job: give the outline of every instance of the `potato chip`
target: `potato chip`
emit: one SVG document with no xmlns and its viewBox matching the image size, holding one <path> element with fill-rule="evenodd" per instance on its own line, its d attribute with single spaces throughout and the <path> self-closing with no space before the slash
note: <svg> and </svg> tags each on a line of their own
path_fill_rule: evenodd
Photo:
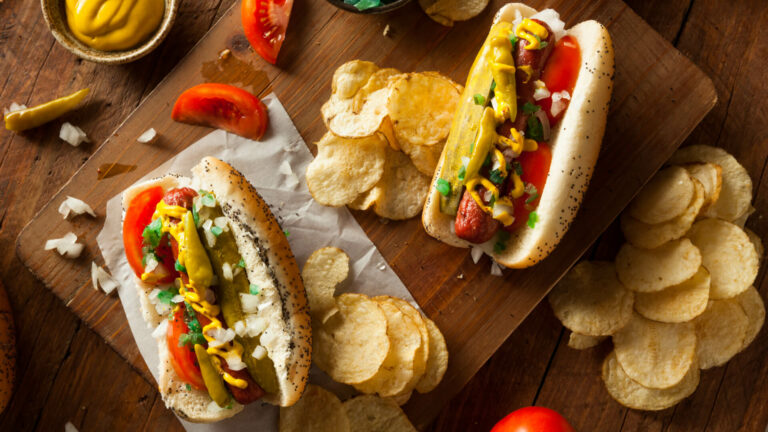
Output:
<svg viewBox="0 0 768 432">
<path fill-rule="evenodd" d="M 379 68 L 372 62 L 360 60 L 352 60 L 342 65 L 335 70 L 332 80 L 332 94 L 338 95 L 341 99 L 347 99 L 351 98 L 368 82 L 370 78 Z"/>
<path fill-rule="evenodd" d="M 746 169 L 732 156 L 723 149 L 704 145 L 694 145 L 679 149 L 671 156 L 670 163 L 679 164 L 697 162 L 709 162 L 720 166 L 722 170 L 722 188 L 718 201 L 708 208 L 703 216 L 733 221 L 746 213 L 749 208 L 752 197 L 752 181 Z"/>
<path fill-rule="evenodd" d="M 743 214 L 731 222 L 735 225 L 743 229 L 744 228 L 749 217 L 756 212 L 756 209 L 752 206 L 750 205 L 747 211 Z"/>
<path fill-rule="evenodd" d="M 350 423 L 352 432 L 416 432 L 415 428 L 397 403 L 391 399 L 378 397 L 373 395 L 362 395 L 343 402 Z"/>
<path fill-rule="evenodd" d="M 572 268 L 551 291 L 548 298 L 554 312 L 563 325 L 573 331 L 585 335 L 596 336 L 611 335 L 624 326 L 632 316 L 632 307 L 634 299 L 634 294 L 623 286 L 617 278 L 614 264 L 609 262 L 598 262 L 582 261 Z"/>
<path fill-rule="evenodd" d="M 386 107 L 389 91 L 386 87 L 368 95 L 359 111 L 355 111 L 340 103 L 338 106 L 347 108 L 334 113 L 333 117 L 327 119 L 326 125 L 331 132 L 338 136 L 348 138 L 360 138 L 374 135 L 380 128 L 383 120 L 388 114 Z"/>
<path fill-rule="evenodd" d="M 490 1 L 488 0 L 419 0 L 420 5 L 430 18 L 444 26 L 452 26 L 455 21 L 462 21 L 470 19 L 480 14 Z"/>
<path fill-rule="evenodd" d="M 374 211 L 380 216 L 394 220 L 407 219 L 418 215 L 424 205 L 431 178 L 419 172 L 407 156 L 401 152 L 396 152 L 386 148 L 386 161 L 381 179 L 374 189 L 378 188 L 380 191 L 372 193 L 379 194 L 373 204 Z"/>
<path fill-rule="evenodd" d="M 637 293 L 635 297 L 635 310 L 644 317 L 657 321 L 671 323 L 677 323 L 689 321 L 704 312 L 708 304 L 710 285 L 710 274 L 702 265 L 693 277 L 677 285 L 668 287 L 661 291 L 645 293 Z"/>
<path fill-rule="evenodd" d="M 388 116 L 383 119 L 378 132 L 388 143 L 391 149 L 395 151 L 401 151 L 400 145 L 397 140 L 395 134 L 391 119 Z"/>
<path fill-rule="evenodd" d="M 386 88 L 390 77 L 400 74 L 401 72 L 394 68 L 384 68 L 378 70 L 373 74 L 369 78 L 365 85 L 354 95 L 354 111 L 358 112 L 361 110 L 369 95 L 381 89 Z"/>
<path fill-rule="evenodd" d="M 416 390 L 420 393 L 427 393 L 435 389 L 441 381 L 447 369 L 449 357 L 447 346 L 443 335 L 436 324 L 428 318 L 424 317 L 425 322 L 429 333 L 429 357 L 427 361 L 426 370 L 424 375 L 416 385 Z"/>
<path fill-rule="evenodd" d="M 718 165 L 711 163 L 695 163 L 691 164 L 686 164 L 682 165 L 692 177 L 700 182 L 704 189 L 704 203 L 702 208 L 705 209 L 718 200 L 722 186 L 722 168 Z"/>
<path fill-rule="evenodd" d="M 596 346 L 606 339 L 607 339 L 607 336 L 592 336 L 571 332 L 569 338 L 567 345 L 574 349 L 582 350 L 590 348 Z"/>
<path fill-rule="evenodd" d="M 414 358 L 414 375 L 409 383 L 406 387 L 406 391 L 411 391 L 423 377 L 425 373 L 429 356 L 429 348 L 430 346 L 429 333 L 425 320 L 421 313 L 408 302 L 400 298 L 384 296 L 374 298 L 377 300 L 390 302 L 400 309 L 405 315 L 409 317 L 417 328 L 421 339 L 421 344 Z"/>
<path fill-rule="evenodd" d="M 760 331 L 764 323 L 766 313 L 765 306 L 761 297 L 754 286 L 735 297 L 734 300 L 741 306 L 747 317 L 748 323 L 745 338 L 740 351 L 744 350 L 748 345 L 752 343 Z"/>
<path fill-rule="evenodd" d="M 390 342 L 387 332 L 387 318 L 378 303 L 361 294 L 346 293 L 337 297 L 336 302 L 339 311 L 324 324 L 313 330 L 313 361 L 335 381 L 347 384 L 354 384 L 368 380 L 376 374 L 390 351 Z"/>
<path fill-rule="evenodd" d="M 460 99 L 460 92 L 453 81 L 445 77 L 435 74 L 423 74 L 403 74 L 392 80 L 389 85 L 391 91 L 387 106 L 393 124 L 396 137 L 402 148 L 405 141 L 414 146 L 435 145 L 445 140 L 449 133 L 454 112 Z"/>
<path fill-rule="evenodd" d="M 389 353 L 376 374 L 365 381 L 353 384 L 355 388 L 364 393 L 376 393 L 384 397 L 396 395 L 404 390 L 414 374 L 413 367 L 416 352 L 421 343 L 421 339 L 418 330 L 411 320 L 394 305 L 388 302 L 378 302 L 379 307 L 383 311 L 387 321 L 387 333 L 391 346 Z"/>
<path fill-rule="evenodd" d="M 687 236 L 701 252 L 703 264 L 711 274 L 710 299 L 721 299 L 733 297 L 746 290 L 756 279 L 759 267 L 759 263 L 757 251 L 747 235 L 742 229 L 729 222 L 717 219 L 704 219 L 694 224 Z"/>
<path fill-rule="evenodd" d="M 388 398 L 392 400 L 400 406 L 403 406 L 409 400 L 412 395 L 413 391 L 411 390 L 409 391 L 405 392 L 394 396 L 390 398 Z"/>
<path fill-rule="evenodd" d="M 315 200 L 321 204 L 329 206 L 341 206 L 353 201 L 362 193 L 372 188 L 382 177 L 385 168 L 387 143 L 376 135 L 366 138 L 350 139 L 338 137 L 329 132 L 318 143 L 318 156 L 307 166 L 306 179 L 309 190 Z"/>
<path fill-rule="evenodd" d="M 375 187 L 358 196 L 354 201 L 348 204 L 348 207 L 355 210 L 368 210 L 376 201 L 380 199 L 383 191 L 381 188 Z"/>
<path fill-rule="evenodd" d="M 339 399 L 332 393 L 320 387 L 309 384 L 301 398 L 293 406 L 280 408 L 279 432 L 293 432 L 297 431 L 308 432 L 347 432 L 351 430 L 350 423 L 345 407 Z"/>
<path fill-rule="evenodd" d="M 402 151 L 408 155 L 417 169 L 422 173 L 430 177 L 433 175 L 439 161 L 445 144 L 445 140 L 435 145 L 414 145 L 407 141 L 398 142 L 402 150 Z"/>
<path fill-rule="evenodd" d="M 760 263 L 764 256 L 764 247 L 761 238 L 754 232 L 748 228 L 744 228 L 744 231 L 747 235 L 755 248 L 758 258 L 758 262 Z"/>
<path fill-rule="evenodd" d="M 694 363 L 696 358 L 696 332 L 692 323 L 662 323 L 646 319 L 635 313 L 632 318 L 624 328 L 620 330 L 612 337 L 617 358 L 623 369 L 630 378 L 643 386 L 651 388 L 669 388 L 680 382 Z"/>
<path fill-rule="evenodd" d="M 659 291 L 667 287 L 679 284 L 692 277 L 698 270 L 702 263 L 701 254 L 696 246 L 687 238 L 670 241 L 655 249 L 642 249 L 625 242 L 616 257 L 616 269 L 619 280 L 629 289 L 639 292 L 650 292 Z"/>
<path fill-rule="evenodd" d="M 743 346 L 746 336 L 749 320 L 739 303 L 732 299 L 724 300 L 711 300 L 704 313 L 694 319 L 696 334 L 698 340 L 697 353 L 701 370 L 723 365 L 739 352 Z"/>
<path fill-rule="evenodd" d="M 326 322 L 329 317 L 338 311 L 335 300 L 333 296 L 337 285 L 347 279 L 349 268 L 349 257 L 343 250 L 333 247 L 326 247 L 314 251 L 308 259 L 302 270 L 302 276 L 312 317 L 322 323 Z"/>
<path fill-rule="evenodd" d="M 677 166 L 672 166 L 661 170 L 647 183 L 629 205 L 628 212 L 631 216 L 639 221 L 649 224 L 656 224 L 670 220 L 682 214 L 693 200 L 695 190 L 692 178 L 684 168 Z"/>
<path fill-rule="evenodd" d="M 695 192 L 693 200 L 682 214 L 668 221 L 657 224 L 647 224 L 634 218 L 627 213 L 622 213 L 620 221 L 622 231 L 629 242 L 636 246 L 647 249 L 652 249 L 660 246 L 669 241 L 683 237 L 693 224 L 697 216 L 705 201 L 704 196 L 704 188 L 699 181 L 694 179 Z"/>
<path fill-rule="evenodd" d="M 692 394 L 699 384 L 700 374 L 699 368 L 694 365 L 690 368 L 681 381 L 675 385 L 664 389 L 653 389 L 645 387 L 630 378 L 617 360 L 617 355 L 613 351 L 602 364 L 602 378 L 608 392 L 615 400 L 624 406 L 634 409 L 653 411 L 662 410 L 673 406 Z"/>
</svg>

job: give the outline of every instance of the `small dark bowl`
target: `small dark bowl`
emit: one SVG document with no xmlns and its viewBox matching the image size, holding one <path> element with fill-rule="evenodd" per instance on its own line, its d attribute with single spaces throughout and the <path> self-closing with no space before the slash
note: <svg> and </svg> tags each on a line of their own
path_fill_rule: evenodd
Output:
<svg viewBox="0 0 768 432">
<path fill-rule="evenodd" d="M 340 9 L 351 12 L 361 14 L 381 14 L 393 11 L 409 3 L 412 0 L 397 0 L 391 3 L 376 7 L 360 11 L 354 6 L 346 3 L 342 0 L 327 0 L 327 2 Z"/>
</svg>

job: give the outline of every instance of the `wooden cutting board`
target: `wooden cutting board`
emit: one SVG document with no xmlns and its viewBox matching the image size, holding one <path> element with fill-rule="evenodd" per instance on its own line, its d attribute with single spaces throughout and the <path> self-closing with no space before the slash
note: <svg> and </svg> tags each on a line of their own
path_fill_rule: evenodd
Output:
<svg viewBox="0 0 768 432">
<path fill-rule="evenodd" d="M 145 377 L 152 380 L 134 342 L 117 296 L 106 296 L 90 287 L 90 261 L 102 262 L 96 243 L 107 201 L 149 171 L 208 133 L 209 129 L 173 123 L 169 114 L 174 101 L 184 89 L 202 82 L 224 82 L 244 87 L 260 95 L 276 93 L 307 143 L 317 141 L 325 131 L 319 108 L 330 95 L 330 79 L 335 68 L 346 61 L 359 58 L 405 71 L 436 70 L 462 83 L 488 30 L 494 14 L 504 1 L 494 1 L 479 17 L 447 29 L 429 20 L 414 2 L 388 16 L 365 16 L 341 12 L 322 0 L 307 0 L 296 3 L 278 68 L 268 64 L 252 52 L 241 31 L 239 2 L 227 13 L 21 232 L 16 245 L 19 257 L 65 304 Z M 356 212 L 355 217 L 426 312 L 437 322 L 447 338 L 451 358 L 448 372 L 438 389 L 426 395 L 415 394 L 404 409 L 419 428 L 428 424 L 451 397 L 460 390 L 597 237 L 707 113 L 717 100 L 713 84 L 704 74 L 619 0 L 579 1 L 555 0 L 529 2 L 535 8 L 552 7 L 559 11 L 569 27 L 588 18 L 606 24 L 613 38 L 616 54 L 615 88 L 603 148 L 590 189 L 577 219 L 557 250 L 538 266 L 522 271 L 507 270 L 503 278 L 490 276 L 487 257 L 475 266 L 466 250 L 448 247 L 424 234 L 420 220 L 384 223 L 372 214 Z M 69 261 L 43 249 L 43 242 L 73 230 L 87 247 L 81 258 Z M 78 197 L 92 205 L 100 217 L 63 221 L 56 209 L 66 194 Z M 161 134 L 158 142 L 152 145 L 138 144 L 135 139 L 151 126 Z M 226 48 L 232 52 L 226 59 L 218 55 Z M 388 37 L 382 34 L 389 25 Z"/>
</svg>

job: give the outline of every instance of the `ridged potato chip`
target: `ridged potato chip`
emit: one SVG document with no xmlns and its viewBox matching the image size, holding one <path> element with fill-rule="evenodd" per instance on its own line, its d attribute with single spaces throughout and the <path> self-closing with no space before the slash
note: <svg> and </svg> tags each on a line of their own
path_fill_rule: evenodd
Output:
<svg viewBox="0 0 768 432">
<path fill-rule="evenodd" d="M 692 178 L 684 168 L 677 166 L 672 166 L 661 170 L 647 183 L 629 205 L 627 213 L 639 221 L 649 224 L 656 224 L 670 220 L 682 214 L 693 200 L 695 190 Z"/>
<path fill-rule="evenodd" d="M 352 432 L 416 432 L 416 430 L 408 418 L 396 402 L 388 398 L 382 398 L 372 395 L 362 395 L 348 400 L 343 403 L 350 423 Z"/>
<path fill-rule="evenodd" d="M 681 283 L 690 278 L 697 272 L 702 263 L 702 257 L 697 247 L 687 238 L 671 241 L 655 249 L 641 249 L 627 243 L 622 246 L 616 258 L 616 269 L 619 280 L 628 288 L 637 292 L 654 292 Z"/>
<path fill-rule="evenodd" d="M 695 193 L 691 203 L 682 214 L 668 221 L 657 224 L 647 224 L 634 218 L 627 213 L 622 214 L 620 220 L 621 229 L 628 241 L 639 248 L 652 249 L 660 246 L 669 241 L 683 237 L 693 224 L 705 201 L 704 196 L 704 188 L 699 181 L 694 179 Z"/>
<path fill-rule="evenodd" d="M 326 322 L 329 317 L 339 311 L 333 296 L 337 285 L 347 279 L 349 268 L 349 257 L 343 250 L 333 247 L 326 247 L 314 251 L 308 259 L 302 270 L 302 276 L 312 317 L 322 323 Z"/>
<path fill-rule="evenodd" d="M 592 336 L 571 332 L 569 338 L 567 345 L 571 348 L 579 350 L 587 349 L 596 346 L 609 337 L 607 336 Z"/>
<path fill-rule="evenodd" d="M 370 189 L 380 181 L 385 168 L 387 143 L 376 135 L 364 138 L 351 139 L 338 137 L 329 132 L 317 143 L 318 151 L 317 157 L 307 166 L 306 179 L 309 190 L 315 200 L 320 204 L 338 207 L 354 201 L 360 194 Z"/>
<path fill-rule="evenodd" d="M 334 394 L 316 385 L 309 384 L 301 398 L 293 406 L 280 408 L 279 432 L 293 432 L 297 431 L 312 432 L 347 432 L 351 431 L 349 418 L 344 405 Z"/>
<path fill-rule="evenodd" d="M 407 154 L 411 159 L 416 168 L 425 175 L 430 177 L 433 175 L 439 161 L 445 142 L 443 141 L 434 145 L 414 145 L 407 141 L 398 141 L 399 146 L 401 147 L 403 152 Z"/>
<path fill-rule="evenodd" d="M 440 24 L 446 26 L 452 26 L 455 21 L 462 21 L 470 19 L 480 14 L 490 1 L 488 0 L 419 0 L 419 4 L 429 17 Z"/>
<path fill-rule="evenodd" d="M 616 353 L 612 352 L 605 360 L 602 367 L 602 378 L 607 390 L 612 397 L 622 405 L 633 409 L 653 411 L 662 410 L 673 406 L 692 394 L 699 384 L 700 374 L 699 368 L 694 364 L 688 371 L 680 382 L 673 386 L 663 389 L 653 389 L 645 387 L 630 378 L 617 360 Z"/>
<path fill-rule="evenodd" d="M 759 267 L 757 251 L 747 235 L 741 228 L 729 222 L 718 219 L 705 219 L 695 223 L 689 232 L 688 237 L 695 246 L 700 250 L 703 264 L 711 274 L 710 299 L 721 299 L 734 297 L 749 288 L 756 279 Z"/>
<path fill-rule="evenodd" d="M 402 393 L 412 391 L 416 385 L 423 377 L 425 373 L 429 356 L 429 350 L 430 346 L 429 333 L 425 320 L 421 313 L 408 302 L 400 298 L 387 296 L 375 297 L 376 300 L 389 302 L 397 307 L 408 317 L 412 320 L 413 324 L 417 327 L 421 339 L 421 343 L 414 358 L 414 375 Z"/>
<path fill-rule="evenodd" d="M 686 164 L 682 165 L 689 173 L 692 177 L 700 182 L 704 190 L 704 203 L 702 209 L 706 209 L 712 204 L 716 202 L 719 198 L 722 186 L 722 168 L 718 165 L 711 163 L 694 163 L 692 164 Z"/>
<path fill-rule="evenodd" d="M 707 369 L 725 364 L 742 349 L 746 336 L 749 323 L 747 316 L 739 303 L 732 299 L 724 300 L 711 300 L 705 312 L 697 317 L 694 321 L 698 342 L 697 353 L 701 369 Z"/>
<path fill-rule="evenodd" d="M 410 381 L 414 374 L 413 367 L 417 350 L 421 344 L 421 339 L 418 330 L 411 320 L 394 305 L 388 302 L 376 302 L 384 313 L 387 323 L 387 333 L 390 343 L 390 350 L 376 374 L 364 381 L 353 384 L 355 388 L 361 392 L 369 394 L 376 393 L 383 397 L 394 396 L 402 392 Z"/>
<path fill-rule="evenodd" d="M 386 88 L 390 77 L 400 74 L 401 72 L 394 68 L 384 68 L 378 70 L 373 74 L 369 78 L 365 85 L 357 91 L 354 97 L 354 108 L 355 112 L 359 112 L 364 104 L 369 95 L 381 89 Z"/>
<path fill-rule="evenodd" d="M 375 185 L 373 189 L 381 189 L 376 192 L 371 192 L 377 196 L 372 206 L 377 215 L 394 220 L 408 219 L 419 214 L 426 198 L 431 178 L 418 171 L 406 154 L 400 152 L 396 152 L 386 148 L 386 159 L 383 174 L 379 183 Z"/>
<path fill-rule="evenodd" d="M 376 375 L 390 351 L 390 340 L 387 333 L 387 318 L 378 303 L 361 294 L 346 293 L 336 297 L 338 311 L 326 323 L 313 329 L 313 361 L 334 380 L 341 383 L 352 384 L 363 382 Z"/>
<path fill-rule="evenodd" d="M 709 272 L 702 266 L 693 277 L 677 285 L 668 287 L 661 291 L 645 293 L 637 293 L 635 297 L 635 310 L 641 315 L 649 319 L 661 322 L 673 323 L 688 322 L 705 311 L 709 299 L 710 281 Z"/>
<path fill-rule="evenodd" d="M 679 149 L 671 156 L 670 163 L 675 164 L 680 164 L 696 162 L 704 163 L 709 162 L 720 166 L 722 170 L 722 187 L 718 201 L 709 207 L 703 215 L 706 217 L 717 218 L 734 221 L 748 211 L 752 197 L 752 181 L 746 169 L 732 156 L 723 149 L 704 145 L 694 145 Z"/>
<path fill-rule="evenodd" d="M 427 361 L 425 374 L 417 384 L 415 389 L 420 393 L 427 393 L 435 389 L 441 381 L 447 369 L 449 357 L 448 351 L 444 337 L 438 327 L 431 319 L 424 317 L 425 322 L 429 333 L 429 357 Z"/>
<path fill-rule="evenodd" d="M 612 337 L 617 358 L 623 369 L 631 379 L 645 387 L 654 388 L 669 388 L 679 383 L 695 363 L 697 342 L 696 332 L 692 323 L 662 323 L 646 319 L 635 313 L 629 323 Z"/>
<path fill-rule="evenodd" d="M 748 228 L 744 228 L 744 231 L 747 235 L 755 248 L 758 258 L 758 263 L 762 262 L 764 255 L 764 246 L 760 237 L 754 232 Z"/>
<path fill-rule="evenodd" d="M 379 70 L 378 66 L 369 61 L 357 60 L 352 60 L 342 65 L 335 70 L 332 80 L 332 94 L 338 95 L 341 99 L 348 99 L 354 97 L 357 92 L 366 84 L 374 73 Z"/>
<path fill-rule="evenodd" d="M 734 299 L 742 308 L 748 319 L 748 324 L 744 340 L 740 352 L 752 343 L 759 333 L 764 323 L 766 312 L 764 303 L 760 295 L 753 285 L 749 289 L 735 297 Z"/>
<path fill-rule="evenodd" d="M 617 278 L 614 264 L 609 262 L 598 262 L 582 261 L 572 268 L 561 280 L 550 293 L 548 298 L 554 312 L 563 325 L 573 331 L 584 335 L 597 336 L 611 335 L 623 327 L 632 318 L 632 307 L 634 299 L 634 294 L 623 286 Z"/>
<path fill-rule="evenodd" d="M 326 119 L 326 125 L 331 132 L 338 136 L 348 138 L 359 138 L 368 137 L 376 134 L 379 130 L 384 119 L 388 114 L 386 107 L 389 94 L 388 88 L 382 88 L 368 95 L 364 100 L 358 112 L 354 109 L 352 104 L 328 102 L 328 107 L 323 111 L 325 120 L 325 113 L 329 113 L 331 109 L 338 109 L 338 111 L 333 112 L 333 116 Z"/>
<path fill-rule="evenodd" d="M 389 86 L 391 91 L 387 106 L 393 124 L 396 137 L 401 146 L 405 141 L 414 146 L 436 145 L 446 139 L 450 130 L 453 114 L 458 104 L 461 92 L 453 81 L 438 74 L 419 73 L 398 75 L 390 81 Z"/>
</svg>

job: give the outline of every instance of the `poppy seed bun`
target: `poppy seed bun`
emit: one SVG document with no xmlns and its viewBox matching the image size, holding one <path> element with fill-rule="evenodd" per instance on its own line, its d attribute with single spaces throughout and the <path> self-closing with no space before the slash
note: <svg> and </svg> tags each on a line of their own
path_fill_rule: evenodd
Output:
<svg viewBox="0 0 768 432">
<path fill-rule="evenodd" d="M 494 252 L 494 239 L 478 246 L 500 264 L 510 268 L 523 268 L 531 266 L 546 258 L 562 239 L 576 215 L 589 184 L 600 149 L 613 85 L 614 63 L 613 45 L 607 29 L 597 21 L 585 21 L 567 30 L 566 34 L 572 36 L 578 41 L 581 51 L 581 66 L 569 105 L 562 120 L 552 130 L 549 142 L 552 150 L 552 161 L 536 212 L 540 218 L 533 229 L 525 225 L 513 232 L 505 250 L 498 254 Z M 434 176 L 424 208 L 422 219 L 426 232 L 439 240 L 456 247 L 468 247 L 473 245 L 457 237 L 453 228 L 455 217 L 440 212 L 440 196 L 434 185 L 441 176 L 446 154 L 444 150 Z M 493 24 L 503 21 L 513 22 L 518 10 L 524 18 L 535 14 L 536 10 L 519 3 L 511 3 L 499 9 Z M 463 94 L 461 103 L 472 103 L 472 95 Z"/>
</svg>

